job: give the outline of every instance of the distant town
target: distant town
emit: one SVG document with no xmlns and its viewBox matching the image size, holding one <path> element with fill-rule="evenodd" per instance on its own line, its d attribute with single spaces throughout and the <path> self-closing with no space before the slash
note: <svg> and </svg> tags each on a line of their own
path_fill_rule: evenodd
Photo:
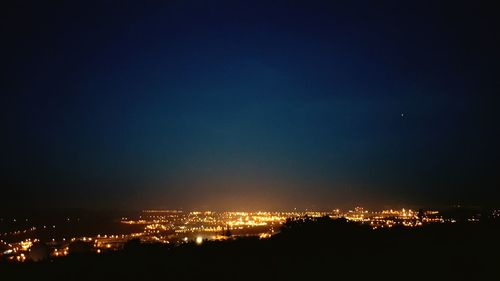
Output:
<svg viewBox="0 0 500 281">
<path fill-rule="evenodd" d="M 95 233 L 91 235 L 75 235 L 67 225 L 80 224 L 80 218 L 68 217 L 56 224 L 36 224 L 30 225 L 30 218 L 0 218 L 0 260 L 12 262 L 38 261 L 80 253 L 97 254 L 122 250 L 128 242 L 133 241 L 140 243 L 156 243 L 178 245 L 187 243 L 202 244 L 207 241 L 216 240 L 225 240 L 253 236 L 263 239 L 267 239 L 278 233 L 282 225 L 288 220 L 298 220 L 309 218 L 329 217 L 333 219 L 344 219 L 368 226 L 375 231 L 393 228 L 416 228 L 432 224 L 476 223 L 482 220 L 494 220 L 500 218 L 500 210 L 492 210 L 487 213 L 473 212 L 461 212 L 445 213 L 434 210 L 391 209 L 375 211 L 357 207 L 350 210 L 343 211 L 336 209 L 329 211 L 245 212 L 190 211 L 174 210 L 144 210 L 135 215 L 116 218 L 113 222 L 120 225 L 120 230 L 113 233 Z"/>
</svg>

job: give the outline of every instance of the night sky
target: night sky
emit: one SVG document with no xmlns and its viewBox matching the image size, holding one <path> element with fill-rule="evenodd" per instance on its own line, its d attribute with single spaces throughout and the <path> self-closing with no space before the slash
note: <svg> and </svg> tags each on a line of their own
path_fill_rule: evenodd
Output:
<svg viewBox="0 0 500 281">
<path fill-rule="evenodd" d="M 371 207 L 475 205 L 500 205 L 500 128 L 498 115 L 500 84 L 500 8 L 492 2 L 384 1 L 261 1 L 145 1 L 93 1 L 5 1 L 0 9 L 2 41 L 1 45 L 0 124 L 0 195 L 2 207 L 165 208 L 250 210 L 305 208 L 314 209 L 361 205 Z"/>
</svg>

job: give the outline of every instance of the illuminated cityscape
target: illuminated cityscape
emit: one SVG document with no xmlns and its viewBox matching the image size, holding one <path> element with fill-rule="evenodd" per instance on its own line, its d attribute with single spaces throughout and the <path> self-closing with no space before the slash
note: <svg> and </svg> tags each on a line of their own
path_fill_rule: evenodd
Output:
<svg viewBox="0 0 500 281">
<path fill-rule="evenodd" d="M 307 1 L 183 0 L 179 1 L 99 0 L 71 1 L 5 0 L 0 9 L 2 83 L 0 87 L 0 281 L 45 280 L 85 281 L 166 280 L 266 281 L 317 280 L 442 280 L 465 281 L 500 280 L 500 93 L 500 1 L 355 1 L 313 0 Z"/>
<path fill-rule="evenodd" d="M 438 211 L 428 210 L 413 210 L 409 209 L 372 211 L 361 207 L 357 207 L 351 210 L 342 211 L 338 209 L 327 211 L 250 212 L 183 211 L 179 210 L 145 210 L 134 217 L 119 217 L 119 223 L 139 231 L 135 232 L 130 230 L 125 233 L 102 233 L 91 236 L 71 236 L 55 238 L 48 238 L 57 229 L 56 225 L 33 226 L 27 229 L 0 233 L 1 259 L 16 262 L 42 259 L 31 255 L 32 246 L 43 244 L 48 250 L 46 258 L 64 257 L 73 252 L 79 253 L 84 252 L 100 254 L 112 251 L 122 250 L 127 242 L 133 239 L 138 239 L 142 243 L 157 243 L 177 245 L 185 243 L 194 243 L 201 244 L 205 241 L 217 240 L 218 241 L 253 236 L 263 239 L 271 237 L 279 232 L 283 224 L 288 220 L 299 220 L 305 218 L 313 218 L 328 217 L 334 219 L 342 218 L 363 225 L 367 225 L 373 230 L 396 227 L 420 227 L 431 224 L 450 224 L 457 223 L 456 219 L 443 217 Z M 480 222 L 479 215 L 472 215 L 466 219 L 468 223 Z M 490 214 L 493 219 L 499 218 L 499 210 L 495 210 Z M 46 239 L 40 239 L 36 234 L 41 234 Z M 10 223 L 16 223 L 18 219 L 11 219 Z M 7 223 L 3 217 L 1 223 Z M 24 220 L 29 223 L 29 218 Z M 24 237 L 20 241 L 18 237 Z"/>
</svg>

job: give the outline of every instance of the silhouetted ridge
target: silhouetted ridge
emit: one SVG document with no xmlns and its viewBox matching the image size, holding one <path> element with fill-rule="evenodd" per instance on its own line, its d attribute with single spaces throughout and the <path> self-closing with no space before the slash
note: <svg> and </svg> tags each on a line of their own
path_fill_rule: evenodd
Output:
<svg viewBox="0 0 500 281">
<path fill-rule="evenodd" d="M 40 276 L 55 280 L 225 280 L 496 280 L 500 278 L 499 260 L 497 254 L 500 250 L 500 229 L 498 224 L 490 223 L 446 224 L 434 225 L 418 228 L 397 228 L 373 230 L 366 226 L 340 219 L 302 217 L 285 221 L 279 233 L 269 238 L 245 237 L 224 241 L 206 241 L 201 245 L 190 243 L 175 246 L 168 244 L 141 244 L 139 240 L 130 240 L 121 251 L 104 254 L 81 254 L 39 263 L 11 264 L 0 265 L 2 276 L 13 277 L 17 280 L 29 280 Z"/>
</svg>

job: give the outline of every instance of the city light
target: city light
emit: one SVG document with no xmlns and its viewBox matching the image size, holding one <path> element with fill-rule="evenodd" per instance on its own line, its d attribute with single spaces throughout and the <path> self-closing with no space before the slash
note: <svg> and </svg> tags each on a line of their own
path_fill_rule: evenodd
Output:
<svg viewBox="0 0 500 281">
<path fill-rule="evenodd" d="M 140 227 L 142 231 L 125 234 L 119 233 L 96 234 L 95 236 L 87 236 L 44 240 L 46 244 L 51 250 L 51 257 L 62 257 L 71 254 L 70 247 L 72 243 L 81 242 L 89 246 L 92 252 L 99 254 L 123 249 L 128 240 L 137 239 L 142 243 L 182 244 L 193 240 L 196 245 L 202 245 L 205 241 L 234 239 L 238 237 L 256 236 L 260 239 L 267 239 L 279 233 L 282 226 L 288 220 L 302 220 L 306 218 L 328 217 L 334 219 L 342 218 L 360 224 L 370 226 L 373 230 L 388 229 L 398 226 L 409 228 L 421 227 L 427 224 L 440 223 L 448 223 L 452 224 L 458 221 L 453 218 L 443 218 L 437 210 L 416 211 L 408 208 L 373 211 L 360 207 L 349 210 L 343 211 L 336 209 L 329 211 L 287 211 L 267 212 L 263 211 L 253 212 L 238 211 L 234 212 L 199 211 L 188 212 L 177 210 L 146 210 L 135 216 L 121 217 L 119 221 L 123 226 Z M 41 242 L 36 237 L 37 233 L 42 232 L 50 233 L 56 231 L 57 227 L 45 228 L 41 225 L 28 228 L 25 233 L 32 233 L 35 237 L 14 241 L 16 237 L 25 230 L 18 230 L 2 233 L 3 239 L 0 243 L 4 247 L 0 253 L 0 257 L 4 256 L 9 260 L 22 262 L 28 259 L 28 254 L 35 243 Z M 480 220 L 480 215 L 475 215 L 467 219 L 467 222 L 476 223 Z M 500 212 L 496 209 L 492 214 L 493 218 L 499 217 Z M 7 243 L 6 238 L 11 242 Z"/>
<path fill-rule="evenodd" d="M 199 236 L 197 236 L 195 242 L 196 240 L 196 244 L 201 245 L 203 242 L 203 237 Z"/>
</svg>

